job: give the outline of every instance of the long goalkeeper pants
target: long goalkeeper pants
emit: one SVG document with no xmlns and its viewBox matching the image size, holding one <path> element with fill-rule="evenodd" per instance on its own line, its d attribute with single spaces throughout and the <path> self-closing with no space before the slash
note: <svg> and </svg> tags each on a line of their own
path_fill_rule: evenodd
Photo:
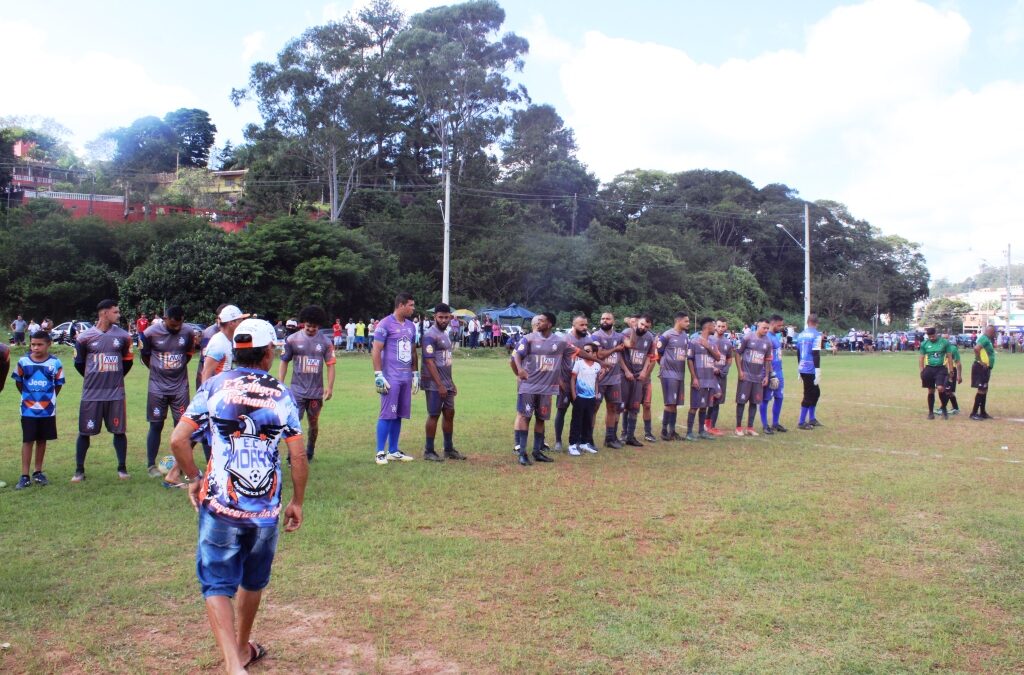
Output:
<svg viewBox="0 0 1024 675">
<path fill-rule="evenodd" d="M 820 386 L 813 383 L 816 375 L 801 373 L 800 376 L 803 383 L 803 398 L 801 404 L 802 407 L 812 408 L 816 406 L 820 397 Z"/>
</svg>

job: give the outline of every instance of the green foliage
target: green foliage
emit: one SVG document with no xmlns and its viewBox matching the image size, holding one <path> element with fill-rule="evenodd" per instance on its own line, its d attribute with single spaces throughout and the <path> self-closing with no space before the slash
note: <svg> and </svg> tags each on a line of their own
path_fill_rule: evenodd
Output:
<svg viewBox="0 0 1024 675">
<path fill-rule="evenodd" d="M 211 121 L 208 113 L 204 110 L 182 108 L 166 114 L 163 121 L 168 126 L 174 131 L 178 139 L 179 162 L 181 167 L 192 168 L 204 168 L 208 165 L 210 152 L 215 140 L 216 128 Z"/>
<path fill-rule="evenodd" d="M 963 317 L 973 309 L 969 302 L 947 298 L 940 298 L 928 304 L 923 312 L 921 324 L 925 326 L 933 326 L 941 331 L 955 333 L 960 333 L 963 329 Z"/>
</svg>

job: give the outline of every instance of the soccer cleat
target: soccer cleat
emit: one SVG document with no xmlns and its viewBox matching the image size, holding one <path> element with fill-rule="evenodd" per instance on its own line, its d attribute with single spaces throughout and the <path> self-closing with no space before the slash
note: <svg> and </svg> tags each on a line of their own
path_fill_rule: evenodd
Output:
<svg viewBox="0 0 1024 675">
<path fill-rule="evenodd" d="M 950 411 L 951 416 L 952 415 L 958 415 L 960 414 L 960 410 L 959 408 L 955 408 Z"/>
<path fill-rule="evenodd" d="M 151 465 L 147 471 L 149 477 L 155 478 L 159 478 L 163 475 L 160 471 L 155 465 Z"/>
<path fill-rule="evenodd" d="M 408 462 L 414 460 L 414 457 L 410 456 L 400 451 L 388 452 L 387 459 L 389 462 L 394 461 Z"/>
<path fill-rule="evenodd" d="M 71 482 L 76 483 L 81 482 L 85 480 L 85 476 L 84 472 L 80 472 L 76 471 L 71 478 Z"/>
<path fill-rule="evenodd" d="M 982 412 L 981 414 L 980 412 L 980 417 L 984 420 L 988 420 L 995 419 L 995 418 L 991 416 L 986 412 Z"/>
<path fill-rule="evenodd" d="M 571 456 L 580 456 L 579 446 L 576 444 L 569 444 L 567 453 Z"/>
<path fill-rule="evenodd" d="M 375 463 L 379 465 L 388 465 L 388 457 L 386 452 L 378 452 L 375 456 Z"/>
<path fill-rule="evenodd" d="M 944 421 L 948 421 L 949 415 L 948 417 L 948 412 L 945 410 L 940 410 L 941 416 Z"/>
<path fill-rule="evenodd" d="M 625 445 L 633 447 L 643 447 L 643 444 L 634 437 L 630 436 L 625 442 Z"/>
<path fill-rule="evenodd" d="M 695 442 L 698 440 L 696 436 L 691 432 L 689 432 L 685 435 L 684 440 L 687 441 L 691 442 Z"/>
<path fill-rule="evenodd" d="M 674 431 L 671 435 L 671 440 L 674 441 L 683 441 L 685 440 L 684 436 L 681 435 L 675 432 Z"/>
<path fill-rule="evenodd" d="M 672 436 L 669 432 L 665 431 L 661 432 L 661 437 L 662 441 L 666 441 L 667 442 L 672 440 Z"/>
<path fill-rule="evenodd" d="M 459 460 L 467 460 L 466 456 L 461 454 L 455 448 L 452 448 L 444 450 L 444 456 L 446 459 Z"/>
<path fill-rule="evenodd" d="M 776 432 L 786 433 L 788 431 L 785 427 L 780 424 L 777 424 L 773 426 L 773 430 Z"/>
<path fill-rule="evenodd" d="M 560 440 L 556 440 L 555 446 L 554 447 L 554 451 L 557 452 L 562 452 L 564 448 L 562 443 Z"/>
<path fill-rule="evenodd" d="M 644 437 L 644 441 L 648 442 L 649 443 L 655 443 L 656 439 L 653 435 L 649 433 L 645 433 Z"/>
<path fill-rule="evenodd" d="M 550 446 L 546 443 L 544 443 L 542 449 L 543 452 L 551 452 L 552 450 Z"/>
<path fill-rule="evenodd" d="M 816 419 L 810 419 L 808 423 L 813 427 L 824 427 L 824 426 L 821 422 Z"/>
<path fill-rule="evenodd" d="M 746 436 L 751 436 L 755 437 L 759 435 L 753 427 L 746 427 L 744 432 Z"/>
<path fill-rule="evenodd" d="M 977 414 L 973 414 L 971 415 L 970 415 L 969 419 L 976 421 L 984 421 L 984 418 Z"/>
<path fill-rule="evenodd" d="M 423 458 L 427 461 L 439 462 L 443 462 L 445 460 L 440 456 L 433 450 L 425 450 Z"/>
<path fill-rule="evenodd" d="M 532 458 L 537 462 L 546 463 L 550 463 L 555 461 L 546 455 L 544 453 L 542 450 L 534 450 L 532 454 Z"/>
<path fill-rule="evenodd" d="M 719 437 L 724 435 L 723 431 L 717 428 L 713 427 L 712 427 L 708 429 L 708 433 L 709 433 L 713 436 Z"/>
<path fill-rule="evenodd" d="M 807 422 L 803 423 L 805 424 L 800 424 L 798 428 L 802 430 L 812 430 L 815 428 L 811 423 Z"/>
<path fill-rule="evenodd" d="M 737 437 L 741 437 L 745 435 L 745 431 L 743 427 L 736 426 L 735 430 L 735 434 Z"/>
<path fill-rule="evenodd" d="M 619 449 L 623 448 L 623 443 L 617 439 L 613 439 L 604 443 L 605 447 L 615 449 Z"/>
<path fill-rule="evenodd" d="M 766 426 L 762 428 L 762 432 L 766 435 L 774 435 L 775 432 L 773 431 L 771 427 Z"/>
<path fill-rule="evenodd" d="M 22 475 L 19 480 L 14 489 L 19 490 L 26 488 L 31 487 L 32 483 L 31 478 L 26 475 Z"/>
<path fill-rule="evenodd" d="M 530 466 L 534 463 L 530 459 L 527 453 L 516 446 L 516 451 L 518 458 L 518 463 L 523 466 Z"/>
<path fill-rule="evenodd" d="M 715 440 L 714 436 L 705 430 L 706 431 L 701 431 L 698 435 L 699 438 L 703 440 Z"/>
<path fill-rule="evenodd" d="M 579 446 L 581 450 L 582 450 L 590 454 L 597 454 L 598 452 L 597 448 L 593 444 L 589 443 L 586 443 Z"/>
<path fill-rule="evenodd" d="M 935 415 L 933 412 L 929 412 L 927 416 L 928 421 L 929 420 L 933 420 L 935 419 Z"/>
<path fill-rule="evenodd" d="M 49 482 L 45 474 L 41 471 L 37 471 L 32 474 L 32 478 L 35 483 L 41 486 L 49 485 Z"/>
<path fill-rule="evenodd" d="M 126 471 L 118 470 L 117 475 L 118 473 L 118 479 L 121 480 L 129 480 L 130 478 L 130 474 Z"/>
</svg>

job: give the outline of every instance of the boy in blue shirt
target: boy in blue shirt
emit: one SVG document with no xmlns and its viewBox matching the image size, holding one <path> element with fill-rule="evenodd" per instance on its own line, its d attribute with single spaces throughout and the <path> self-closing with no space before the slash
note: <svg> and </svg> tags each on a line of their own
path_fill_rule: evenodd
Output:
<svg viewBox="0 0 1024 675">
<path fill-rule="evenodd" d="M 48 481 L 42 470 L 47 441 L 57 440 L 56 416 L 56 397 L 65 382 L 61 361 L 49 354 L 51 339 L 48 332 L 40 330 L 30 336 L 30 352 L 18 361 L 12 377 L 21 395 L 21 418 L 23 434 L 22 459 L 22 474 L 15 489 L 23 489 L 31 486 L 32 481 L 41 486 L 47 485 Z M 35 446 L 35 471 L 29 476 L 30 461 Z"/>
</svg>

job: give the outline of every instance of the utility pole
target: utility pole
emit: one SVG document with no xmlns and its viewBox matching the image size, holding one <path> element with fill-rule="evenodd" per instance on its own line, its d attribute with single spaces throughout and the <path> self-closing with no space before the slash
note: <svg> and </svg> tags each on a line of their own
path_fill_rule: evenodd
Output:
<svg viewBox="0 0 1024 675">
<path fill-rule="evenodd" d="M 805 202 L 804 207 L 804 277 L 804 326 L 811 312 L 811 295 L 810 240 L 809 204 Z"/>
<path fill-rule="evenodd" d="M 577 193 L 574 193 L 573 198 L 572 220 L 571 223 L 571 235 L 574 236 L 575 235 L 576 221 L 578 208 L 577 197 Z"/>
<path fill-rule="evenodd" d="M 442 294 L 442 302 L 446 304 L 449 302 L 450 276 L 450 215 L 451 203 L 450 198 L 451 180 L 451 172 L 449 166 L 445 172 L 445 199 L 443 208 L 444 226 L 443 265 Z"/>
<path fill-rule="evenodd" d="M 1011 246 L 1008 242 L 1006 254 L 1007 258 L 1006 285 L 1006 333 L 1007 339 L 1009 339 L 1010 333 L 1010 325 L 1012 304 L 1011 297 Z"/>
</svg>

